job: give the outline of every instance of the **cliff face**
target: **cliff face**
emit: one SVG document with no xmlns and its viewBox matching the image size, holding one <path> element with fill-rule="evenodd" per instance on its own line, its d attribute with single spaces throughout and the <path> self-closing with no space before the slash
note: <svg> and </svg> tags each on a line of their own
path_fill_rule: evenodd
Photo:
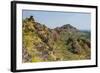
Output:
<svg viewBox="0 0 100 73">
<path fill-rule="evenodd" d="M 38 62 L 55 61 L 60 61 L 60 60 L 64 61 L 71 60 L 75 60 L 90 59 L 90 54 L 91 49 L 89 48 L 91 48 L 90 37 L 87 37 L 88 34 L 84 32 L 79 31 L 78 29 L 69 24 L 63 25 L 62 27 L 58 27 L 53 29 L 51 29 L 46 26 L 41 24 L 42 23 L 35 22 L 35 20 L 32 16 L 29 18 L 27 18 L 23 20 L 23 24 L 22 31 L 23 39 L 22 43 L 23 43 L 22 55 L 23 53 L 22 57 L 23 63 L 30 62 Z"/>
</svg>

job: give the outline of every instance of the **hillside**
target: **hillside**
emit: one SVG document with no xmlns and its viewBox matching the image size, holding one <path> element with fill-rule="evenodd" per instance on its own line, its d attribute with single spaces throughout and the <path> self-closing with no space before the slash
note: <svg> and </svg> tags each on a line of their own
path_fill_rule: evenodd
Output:
<svg viewBox="0 0 100 73">
<path fill-rule="evenodd" d="M 90 35 L 90 31 L 89 33 L 83 32 L 74 27 L 70 24 L 66 24 L 60 27 L 57 27 L 53 29 L 51 29 L 44 25 L 35 21 L 36 20 L 32 17 L 34 16 L 30 16 L 30 18 L 27 18 L 23 20 L 22 33 L 23 37 L 22 35 L 23 40 L 22 42 L 23 44 L 22 55 L 23 53 L 22 57 L 23 63 L 32 62 L 38 62 L 55 61 L 62 61 L 75 60 L 79 60 L 90 59 L 91 50 Z"/>
</svg>

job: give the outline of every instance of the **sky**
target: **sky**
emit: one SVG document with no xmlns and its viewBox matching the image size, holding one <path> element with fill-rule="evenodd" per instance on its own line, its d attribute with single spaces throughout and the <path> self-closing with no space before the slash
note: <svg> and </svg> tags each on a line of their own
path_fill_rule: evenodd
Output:
<svg viewBox="0 0 100 73">
<path fill-rule="evenodd" d="M 70 24 L 80 30 L 91 30 L 91 26 L 90 28 L 91 24 L 91 14 L 90 13 L 76 12 L 65 12 L 51 11 L 43 11 L 29 10 L 23 10 L 22 16 L 23 14 L 23 19 L 25 19 L 27 17 L 33 16 L 34 17 L 36 22 L 38 22 L 42 24 L 44 24 L 48 27 L 52 29 L 58 27 L 60 27 L 66 24 Z"/>
</svg>

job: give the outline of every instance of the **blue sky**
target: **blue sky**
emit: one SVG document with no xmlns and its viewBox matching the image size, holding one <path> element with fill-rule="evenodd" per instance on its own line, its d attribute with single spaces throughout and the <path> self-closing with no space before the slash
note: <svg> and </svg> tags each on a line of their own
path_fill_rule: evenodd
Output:
<svg viewBox="0 0 100 73">
<path fill-rule="evenodd" d="M 70 24 L 78 29 L 83 30 L 92 30 L 90 29 L 91 21 L 91 14 L 89 13 L 84 13 L 80 12 L 82 13 L 74 12 L 61 12 L 47 11 L 42 11 L 28 10 L 23 10 L 23 19 L 27 18 L 25 17 L 30 17 L 32 15 L 35 19 L 35 21 L 40 22 L 38 23 L 44 24 L 48 27 L 53 29 L 53 28 L 62 26 L 66 24 Z"/>
</svg>

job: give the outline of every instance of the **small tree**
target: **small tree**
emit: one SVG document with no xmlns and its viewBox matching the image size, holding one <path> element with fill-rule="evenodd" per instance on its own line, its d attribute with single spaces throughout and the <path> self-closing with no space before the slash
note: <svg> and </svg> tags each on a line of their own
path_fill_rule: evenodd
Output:
<svg viewBox="0 0 100 73">
<path fill-rule="evenodd" d="M 30 16 L 28 20 L 30 21 L 34 21 L 34 20 L 33 16 Z"/>
</svg>

